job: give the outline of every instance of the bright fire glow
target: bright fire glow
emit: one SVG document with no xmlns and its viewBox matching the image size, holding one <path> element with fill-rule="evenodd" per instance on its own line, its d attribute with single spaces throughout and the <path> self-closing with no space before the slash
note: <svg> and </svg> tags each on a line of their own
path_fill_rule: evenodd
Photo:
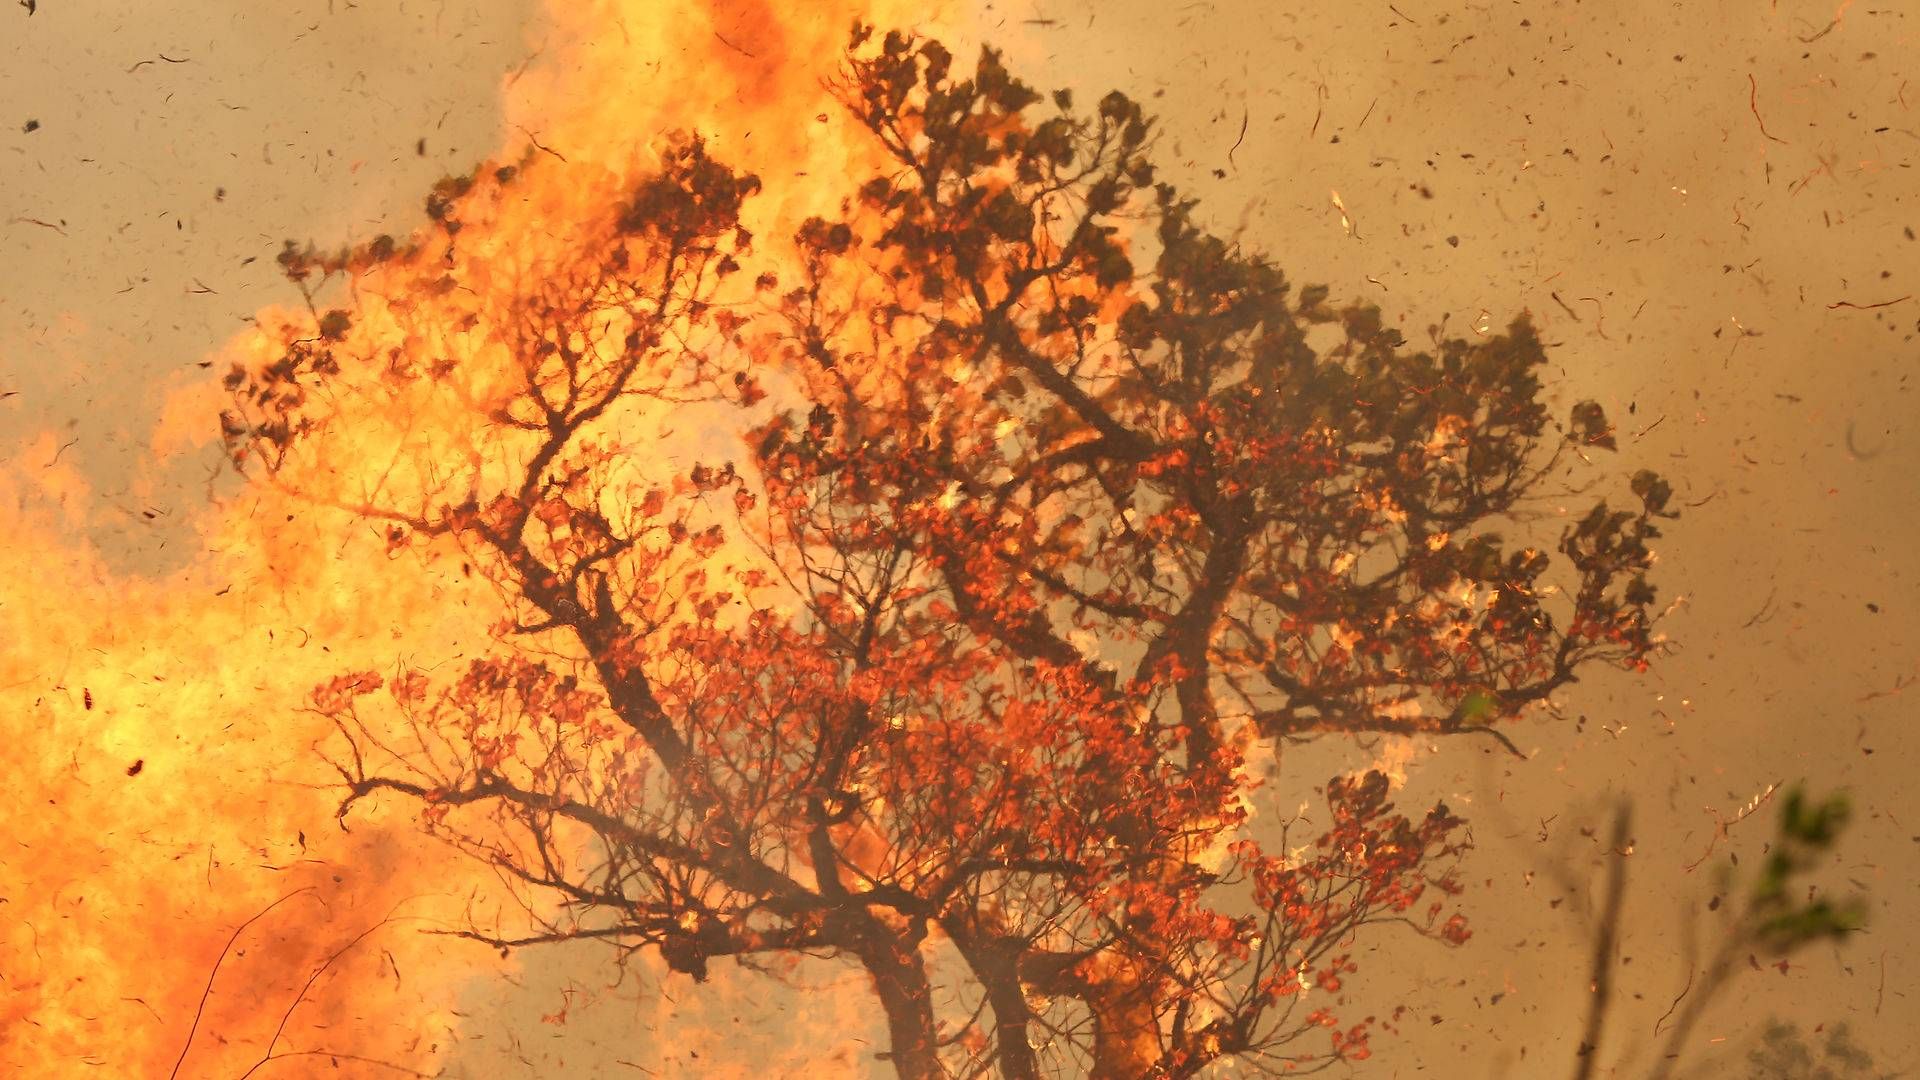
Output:
<svg viewBox="0 0 1920 1080">
<path fill-rule="evenodd" d="M 390 555 L 385 537 L 342 529 L 345 517 L 257 484 L 202 512 L 195 525 L 205 555 L 159 581 L 118 576 L 79 540 L 92 512 L 88 488 L 52 433 L 35 433 L 0 449 L 0 701 L 10 734 L 2 750 L 9 795 L 0 802 L 0 976 L 0 1070 L 12 1075 L 168 1076 L 238 1076 L 265 1060 L 272 1075 L 398 1075 L 388 1065 L 428 1074 L 459 1039 L 461 976 L 492 964 L 487 952 L 410 931 L 456 924 L 467 905 L 495 903 L 484 868 L 418 836 L 409 819 L 386 826 L 359 813 L 349 834 L 331 824 L 338 795 L 309 751 L 328 729 L 302 706 L 310 687 L 344 670 L 390 668 L 395 656 L 461 658 L 483 648 L 493 607 L 455 568 Z M 504 88 L 507 122 L 501 160 L 513 161 L 533 140 L 538 164 L 483 227 L 491 233 L 472 249 L 539 262 L 565 231 L 604 216 L 605 193 L 674 130 L 708 133 L 719 156 L 770 181 L 753 213 L 793 220 L 837 197 L 860 153 L 824 87 L 853 18 L 942 30 L 926 5 L 715 2 L 694 12 L 638 0 L 554 0 L 541 58 Z M 357 428 L 350 467 L 302 463 L 299 484 L 350 499 L 408 442 L 459 450 L 467 411 L 443 400 L 392 399 L 386 421 Z M 179 388 L 158 418 L 156 446 L 176 455 L 216 442 L 220 362 L 206 382 Z M 503 357 L 464 357 L 462 392 L 483 396 Z M 416 354 L 461 347 L 452 340 L 391 343 Z M 235 342 L 234 357 L 259 357 L 264 336 Z M 461 310 L 455 296 L 432 322 L 451 326 Z"/>
</svg>

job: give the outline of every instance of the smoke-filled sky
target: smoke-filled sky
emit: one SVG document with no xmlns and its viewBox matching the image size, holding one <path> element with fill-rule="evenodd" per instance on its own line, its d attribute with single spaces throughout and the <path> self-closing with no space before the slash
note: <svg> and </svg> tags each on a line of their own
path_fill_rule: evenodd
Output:
<svg viewBox="0 0 1920 1080">
<path fill-rule="evenodd" d="M 1859 813 L 1833 870 L 1873 895 L 1873 925 L 1858 939 L 1746 977 L 1706 1027 L 1731 1052 L 1769 1015 L 1850 1028 L 1888 1070 L 1920 1062 L 1914 890 L 1920 879 L 1920 796 L 1909 782 L 1920 651 L 1913 531 L 1920 508 L 1920 240 L 1920 15 L 1898 6 L 1819 2 L 1426 4 L 1034 3 L 929 12 L 895 4 L 869 14 L 1004 48 L 1015 71 L 1038 85 L 1131 92 L 1159 116 L 1160 159 L 1218 229 L 1268 253 L 1295 279 L 1373 302 L 1415 341 L 1431 326 L 1496 327 L 1528 309 L 1551 344 L 1553 401 L 1599 398 L 1619 426 L 1624 457 L 1667 473 L 1685 512 L 1658 547 L 1676 651 L 1648 677 L 1591 679 L 1564 696 L 1569 718 L 1517 728 L 1524 764 L 1468 744 L 1386 746 L 1288 755 L 1267 795 L 1280 815 L 1332 770 L 1380 756 L 1406 765 L 1408 802 L 1440 794 L 1475 823 L 1467 948 L 1376 938 L 1364 958 L 1370 993 L 1415 1010 L 1361 1075 L 1563 1076 L 1585 1002 L 1580 884 L 1597 879 L 1599 842 L 1582 837 L 1623 796 L 1637 813 L 1617 1052 L 1650 1033 L 1684 983 L 1685 927 L 1714 894 L 1707 849 L 1758 853 L 1770 826 L 1765 812 L 1717 837 L 1715 827 L 1776 781 L 1852 790 Z M 23 777 L 0 803 L 0 1064 L 60 1076 L 96 1061 L 138 1076 L 177 1053 L 208 965 L 238 923 L 283 894 L 266 865 L 340 904 L 304 913 L 334 944 L 436 887 L 379 835 L 319 849 L 327 796 L 291 803 L 254 792 L 294 769 L 276 712 L 352 654 L 381 655 L 351 598 L 443 597 L 360 568 L 324 545 L 248 556 L 260 516 L 234 522 L 206 401 L 235 337 L 263 306 L 298 304 L 273 261 L 285 237 L 332 245 L 412 228 L 433 180 L 537 143 L 573 161 L 618 162 L 667 127 L 699 127 L 764 176 L 772 198 L 823 198 L 839 129 L 813 121 L 851 5 L 499 2 L 41 3 L 0 12 L 0 501 L 9 547 L 0 554 L 0 699 Z M 497 965 L 395 923 L 386 961 L 350 954 L 300 1019 L 339 1033 L 400 1016 L 447 1047 L 436 1063 L 457 1076 L 867 1075 L 878 1035 L 850 972 L 822 964 L 788 989 L 760 977 L 611 981 L 601 953 L 580 947 Z M 241 966 L 208 1017 L 243 1024 L 249 987 L 282 988 Z M 303 970 L 331 948 L 283 929 L 271 952 Z M 373 985 L 414 1012 L 342 1003 Z M 418 901 L 420 918 L 460 907 L 449 895 Z M 429 628 L 457 644 L 466 628 L 451 615 Z M 300 632 L 333 652 L 287 652 Z M 284 585 L 328 598 L 268 601 Z"/>
</svg>

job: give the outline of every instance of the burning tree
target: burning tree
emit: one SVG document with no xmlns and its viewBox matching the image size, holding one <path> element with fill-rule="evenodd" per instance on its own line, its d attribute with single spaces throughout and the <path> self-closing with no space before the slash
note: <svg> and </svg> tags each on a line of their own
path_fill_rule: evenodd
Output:
<svg viewBox="0 0 1920 1080">
<path fill-rule="evenodd" d="M 856 29 L 838 92 L 879 164 L 831 214 L 785 224 L 794 242 L 763 255 L 742 222 L 763 187 L 683 136 L 632 176 L 534 158 L 441 183 L 418 234 L 329 255 L 289 247 L 281 260 L 310 303 L 228 377 L 227 443 L 237 465 L 386 531 L 391 543 L 488 585 L 504 617 L 484 657 L 339 676 L 312 695 L 340 735 L 323 748 L 345 782 L 342 818 L 368 800 L 416 802 L 422 825 L 518 884 L 530 924 L 474 924 L 464 934 L 501 948 L 593 937 L 700 979 L 716 957 L 754 966 L 802 953 L 842 956 L 869 972 L 900 1076 L 1034 1075 L 1073 1061 L 1102 1077 L 1189 1076 L 1232 1058 L 1295 1064 L 1366 1056 L 1370 1020 L 1332 1013 L 1359 929 L 1393 921 L 1457 945 L 1468 931 L 1446 908 L 1462 823 L 1442 805 L 1412 818 L 1394 811 L 1381 774 L 1334 779 L 1315 839 L 1248 822 L 1254 747 L 1340 733 L 1460 734 L 1513 750 L 1498 728 L 1595 664 L 1642 667 L 1657 649 L 1645 570 L 1670 490 L 1651 472 L 1633 475 L 1634 509 L 1593 504 L 1548 551 L 1503 539 L 1566 461 L 1613 442 L 1600 407 L 1583 402 L 1557 432 L 1542 401 L 1543 344 L 1523 316 L 1501 333 L 1411 349 L 1372 306 L 1339 306 L 1198 225 L 1191 200 L 1155 180 L 1150 120 L 1119 92 L 1083 110 L 1064 91 L 1044 100 L 987 50 L 967 73 L 938 42 Z M 526 176 L 564 167 L 570 202 L 554 205 Z M 978 1005 L 973 1020 L 939 1015 L 936 984 Z"/>
</svg>

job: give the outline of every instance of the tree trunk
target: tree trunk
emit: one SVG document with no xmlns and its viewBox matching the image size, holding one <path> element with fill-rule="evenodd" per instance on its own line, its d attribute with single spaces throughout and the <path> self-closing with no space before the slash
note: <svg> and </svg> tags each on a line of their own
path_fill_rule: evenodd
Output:
<svg viewBox="0 0 1920 1080">
<path fill-rule="evenodd" d="M 954 919 L 946 925 L 949 934 L 981 985 L 994 1016 L 996 1064 L 1002 1080 L 1039 1080 L 1037 1059 L 1030 1041 L 1031 1007 L 1021 983 L 1019 962 L 1022 944 L 1014 939 L 989 937 L 969 932 L 960 920 Z"/>
<path fill-rule="evenodd" d="M 1071 954 L 1034 951 L 1027 954 L 1025 969 L 1038 992 L 1072 997 L 1086 1004 L 1094 1032 L 1090 1077 L 1094 1080 L 1137 1080 L 1154 1075 L 1165 1062 L 1159 1019 L 1154 1007 L 1154 989 L 1139 959 L 1110 951 L 1086 960 Z"/>
<path fill-rule="evenodd" d="M 995 1042 L 1000 1075 L 1007 1080 L 1037 1080 L 1040 1074 L 1030 1037 L 1030 1006 L 1020 985 L 1017 974 L 1010 965 L 1007 973 L 983 979 L 983 985 L 995 1017 Z"/>
<path fill-rule="evenodd" d="M 1150 990 L 1133 970 L 1134 962 L 1124 960 L 1117 970 L 1105 973 L 1089 986 L 1085 999 L 1091 1013 L 1095 1030 L 1091 1080 L 1134 1080 L 1151 1075 L 1162 1059 L 1161 1033 Z"/>
<path fill-rule="evenodd" d="M 938 1058 L 930 984 L 916 946 L 884 927 L 877 927 L 868 933 L 858 952 L 871 977 L 887 1018 L 890 1043 L 889 1056 L 901 1080 L 944 1080 L 948 1076 Z"/>
</svg>

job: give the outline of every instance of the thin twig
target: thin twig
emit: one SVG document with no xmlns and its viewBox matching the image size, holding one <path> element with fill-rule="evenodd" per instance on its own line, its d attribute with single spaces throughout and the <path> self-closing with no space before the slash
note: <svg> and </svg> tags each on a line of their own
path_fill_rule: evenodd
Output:
<svg viewBox="0 0 1920 1080">
<path fill-rule="evenodd" d="M 1892 306 L 1902 303 L 1912 298 L 1911 293 L 1892 300 L 1864 305 L 1843 300 L 1828 304 L 1828 309 L 1848 308 L 1856 310 L 1870 310 Z"/>
<path fill-rule="evenodd" d="M 1704 809 L 1715 818 L 1715 826 L 1706 851 L 1698 858 L 1683 868 L 1690 873 L 1711 856 L 1719 839 L 1729 835 L 1729 830 L 1749 817 L 1775 794 L 1781 785 L 1781 781 L 1776 780 L 1755 797 L 1730 820 L 1722 822 L 1719 818 L 1718 812 L 1710 807 Z"/>
<path fill-rule="evenodd" d="M 1777 590 L 1777 584 L 1774 589 L 1770 591 L 1759 610 L 1742 625 L 1742 629 L 1751 628 L 1769 619 L 1769 610 L 1773 603 Z"/>
<path fill-rule="evenodd" d="M 240 1076 L 240 1080 L 244 1080 L 276 1058 L 275 1048 L 293 1014 L 305 999 L 308 992 L 317 980 L 343 955 L 376 931 L 395 921 L 390 916 L 368 927 L 326 958 L 310 975 L 284 1013 L 270 1040 L 262 1058 Z"/>
<path fill-rule="evenodd" d="M 1890 689 L 1871 692 L 1856 699 L 1859 704 L 1885 697 L 1897 696 L 1916 682 L 1914 676 L 1901 676 L 1896 678 Z"/>
<path fill-rule="evenodd" d="M 424 1080 L 431 1080 L 433 1075 L 391 1062 L 357 1054 L 320 1049 L 286 1051 L 275 1055 L 273 1060 L 281 1060 L 295 1057 L 323 1057 L 377 1066 Z"/>
<path fill-rule="evenodd" d="M 216 959 L 197 1007 L 185 1042 L 173 1068 L 169 1074 L 169 1080 L 176 1079 L 189 1051 L 218 971 L 226 956 L 240 936 L 254 923 L 282 904 L 295 897 L 314 890 L 314 886 L 306 886 L 284 895 L 241 924 L 232 934 Z"/>
<path fill-rule="evenodd" d="M 62 226 L 39 218 L 24 216 L 17 216 L 10 219 L 10 223 L 21 223 L 34 225 L 54 231 L 63 236 L 68 235 Z"/>
<path fill-rule="evenodd" d="M 1681 1002 L 1692 989 L 1696 973 L 1690 966 L 1686 984 L 1670 1005 L 1668 1010 L 1658 1019 L 1653 1030 L 1653 1035 L 1658 1036 L 1666 1021 L 1671 1017 Z"/>
<path fill-rule="evenodd" d="M 1772 135 L 1767 130 L 1757 106 L 1757 82 L 1753 74 L 1749 73 L 1750 93 L 1750 108 L 1763 135 L 1768 139 L 1777 143 L 1786 144 L 1786 140 L 1781 139 Z"/>
<path fill-rule="evenodd" d="M 1522 760 L 1529 759 L 1506 734 L 1489 725 L 1462 727 L 1460 731 L 1470 733 L 1483 733 L 1496 741 L 1513 756 Z"/>
<path fill-rule="evenodd" d="M 516 125 L 536 149 L 555 157 L 564 163 L 568 160 L 565 156 L 540 142 L 532 132 L 523 126 Z"/>
<path fill-rule="evenodd" d="M 1250 117 L 1250 111 L 1243 105 L 1243 117 L 1238 136 L 1235 142 L 1229 150 L 1228 157 L 1230 167 L 1236 167 L 1234 160 L 1234 154 L 1242 144 L 1247 133 Z"/>
<path fill-rule="evenodd" d="M 1596 304 L 1596 331 L 1603 340 L 1609 340 L 1604 331 L 1604 307 L 1599 299 L 1592 297 L 1579 297 L 1578 300 Z"/>
<path fill-rule="evenodd" d="M 1801 43 L 1810 44 L 1825 36 L 1836 28 L 1839 24 L 1840 19 L 1834 18 L 1822 29 L 1810 36 L 1796 37 Z"/>
</svg>

